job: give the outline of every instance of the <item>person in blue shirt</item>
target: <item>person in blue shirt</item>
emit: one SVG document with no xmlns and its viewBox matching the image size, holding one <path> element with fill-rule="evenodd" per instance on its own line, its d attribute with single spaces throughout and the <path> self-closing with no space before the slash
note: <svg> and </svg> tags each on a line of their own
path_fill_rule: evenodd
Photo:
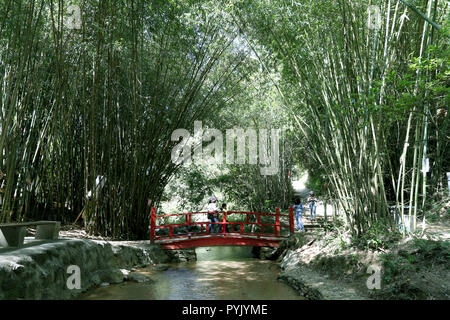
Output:
<svg viewBox="0 0 450 320">
<path fill-rule="evenodd" d="M 297 223 L 297 227 L 299 231 L 304 231 L 304 227 L 302 223 L 302 214 L 305 209 L 302 203 L 300 198 L 297 198 L 295 201 L 294 207 L 294 211 Z"/>
</svg>

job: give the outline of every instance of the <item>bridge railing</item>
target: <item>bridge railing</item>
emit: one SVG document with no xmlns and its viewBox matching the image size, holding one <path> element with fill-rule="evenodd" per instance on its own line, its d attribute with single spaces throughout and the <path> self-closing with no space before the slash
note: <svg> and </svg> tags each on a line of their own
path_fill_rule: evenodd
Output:
<svg viewBox="0 0 450 320">
<path fill-rule="evenodd" d="M 281 214 L 278 207 L 274 213 L 248 212 L 246 211 L 227 211 L 224 215 L 223 211 L 218 213 L 222 215 L 222 220 L 218 222 L 202 221 L 196 221 L 195 216 L 200 215 L 207 216 L 208 212 L 195 212 L 168 214 L 156 215 L 156 208 L 151 208 L 150 231 L 150 239 L 152 243 L 156 240 L 164 240 L 182 238 L 190 239 L 192 237 L 216 235 L 227 236 L 254 236 L 258 238 L 285 238 L 294 233 L 294 228 L 293 207 L 289 207 L 289 214 Z M 167 224 L 157 225 L 157 218 L 179 217 L 181 221 L 184 215 L 184 222 L 180 223 Z M 233 221 L 226 218 L 233 214 L 247 215 L 245 221 Z M 244 225 L 260 226 L 260 232 L 245 232 Z M 183 232 L 177 231 L 175 234 L 175 228 L 185 227 L 196 226 L 196 230 L 191 230 Z M 274 217 L 275 223 L 262 222 L 261 217 Z M 211 232 L 210 225 L 219 225 L 219 232 Z M 167 234 L 157 234 L 157 231 L 168 229 Z M 281 229 L 288 229 L 288 235 L 282 234 Z M 266 233 L 267 227 L 273 228 L 273 232 Z M 256 216 L 256 220 L 251 221 L 250 216 Z M 227 226 L 230 226 L 230 230 L 227 230 Z"/>
</svg>

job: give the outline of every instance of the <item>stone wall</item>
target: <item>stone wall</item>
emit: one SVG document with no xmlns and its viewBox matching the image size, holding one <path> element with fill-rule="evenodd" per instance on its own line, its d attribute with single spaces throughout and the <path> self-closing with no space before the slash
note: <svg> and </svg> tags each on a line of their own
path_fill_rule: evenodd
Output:
<svg viewBox="0 0 450 320">
<path fill-rule="evenodd" d="M 146 266 L 169 262 L 169 258 L 159 245 L 151 245 L 149 241 L 129 242 L 111 242 L 81 239 L 65 239 L 37 244 L 26 244 L 24 248 L 16 249 L 0 249 L 0 299 L 70 299 L 87 290 L 102 283 L 121 283 L 126 276 L 126 269 Z M 67 289 L 67 279 L 72 275 L 66 271 L 71 264 L 80 267 L 81 283 L 81 289 Z"/>
<path fill-rule="evenodd" d="M 171 250 L 166 250 L 165 252 L 168 256 L 172 262 L 181 262 L 196 261 L 197 259 L 195 248 L 187 248 L 189 249 Z"/>
</svg>

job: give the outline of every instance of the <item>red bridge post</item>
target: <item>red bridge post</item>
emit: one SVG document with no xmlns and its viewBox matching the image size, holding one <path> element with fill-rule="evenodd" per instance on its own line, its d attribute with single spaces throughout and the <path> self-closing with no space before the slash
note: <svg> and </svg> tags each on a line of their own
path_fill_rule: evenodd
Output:
<svg viewBox="0 0 450 320">
<path fill-rule="evenodd" d="M 153 244 L 155 240 L 156 230 L 156 210 L 153 206 L 151 209 L 150 230 L 150 242 Z"/>
<path fill-rule="evenodd" d="M 223 213 L 222 222 L 225 223 L 227 222 L 226 214 L 225 210 Z M 226 233 L 226 224 L 223 224 L 222 227 L 222 233 Z"/>
<path fill-rule="evenodd" d="M 289 209 L 289 217 L 290 233 L 291 235 L 295 233 L 294 224 L 294 214 L 293 210 L 294 211 L 292 206 L 290 206 Z"/>
<path fill-rule="evenodd" d="M 276 214 L 275 231 L 275 236 L 278 237 L 279 235 L 280 229 L 279 212 L 279 207 L 276 207 Z"/>
<path fill-rule="evenodd" d="M 264 234 L 264 225 L 261 225 L 260 217 L 260 213 L 257 213 L 257 222 L 258 226 L 261 226 L 261 233 Z M 258 237 L 259 238 L 260 238 L 259 234 Z"/>
</svg>

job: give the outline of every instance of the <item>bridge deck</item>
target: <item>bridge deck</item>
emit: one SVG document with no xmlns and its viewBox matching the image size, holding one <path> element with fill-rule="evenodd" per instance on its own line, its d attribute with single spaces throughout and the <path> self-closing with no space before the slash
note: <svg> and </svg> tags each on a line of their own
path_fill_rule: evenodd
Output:
<svg viewBox="0 0 450 320">
<path fill-rule="evenodd" d="M 183 238 L 175 240 L 162 240 L 155 242 L 160 244 L 163 249 L 169 250 L 173 250 L 189 248 L 195 247 L 210 246 L 227 246 L 231 245 L 244 246 L 260 246 L 279 247 L 279 242 L 283 239 L 277 238 L 257 238 L 249 236 L 239 236 L 211 235 L 209 236 L 202 236 L 187 238 Z"/>
</svg>

